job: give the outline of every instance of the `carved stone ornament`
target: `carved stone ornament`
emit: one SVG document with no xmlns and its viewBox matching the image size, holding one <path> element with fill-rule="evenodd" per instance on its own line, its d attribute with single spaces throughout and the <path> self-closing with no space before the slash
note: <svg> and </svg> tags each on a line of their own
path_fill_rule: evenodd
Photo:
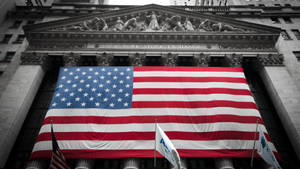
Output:
<svg viewBox="0 0 300 169">
<path fill-rule="evenodd" d="M 280 54 L 271 54 L 267 55 L 259 55 L 258 58 L 259 61 L 262 66 L 283 66 L 283 63 L 284 59 L 282 55 Z"/>
<path fill-rule="evenodd" d="M 236 67 L 240 67 L 241 65 L 242 60 L 242 56 L 234 53 L 231 55 L 226 57 L 230 60 L 231 66 Z"/>
<path fill-rule="evenodd" d="M 145 61 L 145 56 L 146 55 L 137 53 L 132 57 L 131 58 L 131 62 L 133 66 L 143 66 L 143 65 Z"/>
<path fill-rule="evenodd" d="M 165 66 L 176 66 L 177 60 L 177 55 L 171 54 L 173 53 L 168 53 L 165 57 L 166 59 Z"/>
<path fill-rule="evenodd" d="M 63 57 L 64 62 L 65 66 L 69 67 L 73 66 L 77 66 L 80 60 L 80 54 L 72 53 L 67 53 L 69 54 L 65 54 Z"/>
<path fill-rule="evenodd" d="M 192 18 L 185 16 L 176 15 L 157 11 L 146 11 L 148 12 L 137 13 L 126 16 L 108 17 L 96 17 L 74 24 L 62 26 L 50 29 L 50 31 L 104 31 L 117 32 L 121 31 L 138 32 L 171 32 L 178 31 L 201 32 L 252 32 L 244 28 L 240 28 L 223 22 L 215 21 L 210 19 L 198 18 Z"/>
<path fill-rule="evenodd" d="M 24 65 L 41 65 L 43 69 L 49 68 L 48 67 L 50 63 L 49 62 L 49 58 L 47 54 L 45 53 L 38 53 L 34 52 L 30 53 L 24 52 L 23 54 L 22 52 L 21 59 L 21 64 Z"/>
<path fill-rule="evenodd" d="M 103 54 L 98 54 L 97 57 L 98 66 L 108 66 L 112 63 L 113 57 L 111 54 L 105 53 L 101 53 Z"/>
<path fill-rule="evenodd" d="M 200 66 L 208 66 L 208 65 L 210 59 L 208 55 L 205 55 L 201 53 L 197 58 L 197 64 Z"/>
</svg>

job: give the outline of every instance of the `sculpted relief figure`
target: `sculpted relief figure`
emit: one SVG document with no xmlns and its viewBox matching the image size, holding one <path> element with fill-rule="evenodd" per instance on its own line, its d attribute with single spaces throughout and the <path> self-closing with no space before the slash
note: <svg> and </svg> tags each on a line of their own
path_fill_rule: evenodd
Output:
<svg viewBox="0 0 300 169">
<path fill-rule="evenodd" d="M 184 26 L 187 32 L 188 31 L 194 31 L 194 27 L 190 20 L 188 19 L 190 18 L 186 18 L 185 23 L 184 21 Z"/>
<path fill-rule="evenodd" d="M 218 32 L 225 31 L 223 32 L 232 31 L 242 31 L 243 33 L 243 30 L 232 26 L 230 25 L 219 22 L 220 23 L 216 23 L 212 25 L 213 30 L 216 31 L 220 31 Z"/>
<path fill-rule="evenodd" d="M 90 31 L 99 30 L 97 31 L 106 30 L 108 29 L 108 26 L 104 19 L 102 18 L 95 17 L 94 19 L 85 21 L 83 23 L 83 28 Z"/>
<path fill-rule="evenodd" d="M 123 30 L 130 31 L 136 30 L 137 26 L 137 19 L 135 18 L 130 18 L 132 19 L 127 20 L 124 25 Z"/>
<path fill-rule="evenodd" d="M 150 17 L 150 22 L 148 26 L 148 29 L 155 30 L 159 30 L 160 28 L 158 21 L 158 17 L 159 17 L 161 16 L 157 16 L 153 10 L 152 13 L 152 14 L 146 17 Z"/>
<path fill-rule="evenodd" d="M 115 25 L 114 26 L 113 30 L 115 31 L 119 31 L 123 30 L 124 22 L 120 19 L 122 18 L 118 17 Z"/>
<path fill-rule="evenodd" d="M 209 31 L 211 30 L 211 26 L 210 28 L 211 22 L 207 19 L 203 21 L 199 24 L 198 28 L 200 32 L 204 32 Z"/>
</svg>

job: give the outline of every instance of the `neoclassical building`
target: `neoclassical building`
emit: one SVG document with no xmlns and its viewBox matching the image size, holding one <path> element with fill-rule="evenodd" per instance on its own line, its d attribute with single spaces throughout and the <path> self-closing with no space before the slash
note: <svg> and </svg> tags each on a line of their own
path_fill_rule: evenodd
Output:
<svg viewBox="0 0 300 169">
<path fill-rule="evenodd" d="M 295 23 L 299 22 L 298 18 L 285 8 L 280 8 L 281 13 L 275 13 L 279 8 L 263 8 L 243 6 L 238 7 L 228 6 L 179 7 L 154 5 L 136 6 L 105 6 L 82 4 L 74 5 L 58 3 L 52 7 L 34 8 L 18 6 L 16 11 L 10 13 L 3 27 L 3 40 L 1 46 L 2 54 L 16 50 L 13 57 L 1 63 L 0 124 L 1 137 L 0 142 L 0 168 L 34 168 L 38 169 L 47 168 L 49 161 L 44 159 L 30 161 L 29 158 L 36 138 L 50 103 L 57 81 L 59 67 L 90 66 L 180 66 L 203 67 L 242 67 L 266 127 L 282 159 L 281 164 L 283 168 L 295 168 L 299 167 L 300 151 L 300 131 L 299 116 L 300 104 L 299 81 L 297 57 L 292 58 L 291 53 L 297 54 L 297 42 L 285 41 L 291 38 L 288 31 L 284 31 L 277 25 L 272 25 L 273 21 L 282 17 Z M 153 168 L 153 159 L 141 158 L 130 158 L 126 159 L 67 159 L 72 168 L 105 168 L 148 169 Z M 184 166 L 189 169 L 208 168 L 250 168 L 250 158 L 187 158 L 183 160 Z M 261 159 L 254 159 L 254 168 L 268 168 Z M 158 168 L 170 168 L 167 160 L 159 159 Z M 19 21 L 18 31 L 12 30 L 9 25 L 14 24 Z M 293 13 L 300 12 L 295 6 Z M 6 55 L 2 55 L 2 60 L 8 59 Z M 17 36 L 14 42 L 11 38 Z"/>
</svg>

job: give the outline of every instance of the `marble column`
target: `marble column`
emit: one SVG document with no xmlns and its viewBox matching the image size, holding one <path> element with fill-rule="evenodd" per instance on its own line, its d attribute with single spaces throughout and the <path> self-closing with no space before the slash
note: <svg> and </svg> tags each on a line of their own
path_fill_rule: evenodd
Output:
<svg viewBox="0 0 300 169">
<path fill-rule="evenodd" d="M 31 160 L 33 161 L 29 161 L 27 164 L 26 169 L 45 169 L 47 165 L 47 162 L 43 160 Z"/>
<path fill-rule="evenodd" d="M 46 61 L 44 55 L 28 54 L 23 54 L 21 58 L 28 64 L 34 64 L 32 65 L 20 65 L 13 76 L 11 80 L 4 91 L 0 99 L 0 131 L 1 135 L 0 140 L 0 168 L 3 168 L 5 164 L 10 152 L 21 129 L 23 123 L 26 117 L 32 103 L 41 83 L 45 73 L 43 67 Z M 26 59 L 22 58 L 26 57 Z"/>
<path fill-rule="evenodd" d="M 93 169 L 95 161 L 94 159 L 78 159 L 76 164 L 75 169 Z"/>
<path fill-rule="evenodd" d="M 216 158 L 215 161 L 215 168 L 218 169 L 234 169 L 232 159 L 230 158 Z"/>
<path fill-rule="evenodd" d="M 124 159 L 124 165 L 123 169 L 139 169 L 140 167 L 139 166 L 140 162 L 139 159 L 135 158 L 126 158 L 128 159 Z"/>
<path fill-rule="evenodd" d="M 299 160 L 300 160 L 300 92 L 294 80 L 291 75 L 284 66 L 278 66 L 264 65 L 259 72 L 269 94 L 277 113 L 290 140 Z"/>
</svg>

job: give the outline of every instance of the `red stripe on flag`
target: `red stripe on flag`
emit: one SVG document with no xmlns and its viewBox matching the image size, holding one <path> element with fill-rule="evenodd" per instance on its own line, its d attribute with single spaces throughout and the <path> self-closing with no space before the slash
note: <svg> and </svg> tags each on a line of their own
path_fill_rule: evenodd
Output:
<svg viewBox="0 0 300 169">
<path fill-rule="evenodd" d="M 84 158 L 124 158 L 134 157 L 141 158 L 152 158 L 154 157 L 153 150 L 136 150 L 138 149 L 130 150 L 88 150 L 82 149 L 84 150 L 64 150 L 63 152 L 67 158 L 73 159 Z M 207 150 L 195 150 L 177 149 L 178 153 L 179 153 L 180 157 L 190 157 L 195 158 L 200 157 L 198 158 L 205 157 L 209 158 L 228 157 L 237 157 L 241 158 L 246 157 L 251 157 L 252 149 L 246 150 L 233 149 L 229 149 Z M 51 155 L 51 150 L 43 150 L 41 151 L 37 151 L 32 153 L 31 159 L 41 158 L 46 159 L 48 159 Z M 277 159 L 280 159 L 278 153 L 273 151 L 273 152 Z M 260 158 L 260 157 L 256 152 L 255 155 L 256 158 Z M 157 157 L 162 157 L 158 152 Z"/>
<path fill-rule="evenodd" d="M 220 72 L 243 72 L 243 69 L 241 68 L 222 67 L 154 67 L 156 66 L 152 67 L 148 66 L 150 67 L 133 67 L 134 71 L 184 71 L 199 72 L 203 71 Z"/>
<path fill-rule="evenodd" d="M 99 132 L 56 132 L 56 136 L 58 140 L 91 140 L 106 141 L 110 140 L 112 141 L 133 140 L 153 140 L 156 132 L 113 132 L 109 133 Z M 226 131 L 204 132 L 182 132 L 168 131 L 170 132 L 165 132 L 170 139 L 179 140 L 186 140 L 187 137 L 190 140 L 206 141 L 211 140 L 253 140 L 254 138 L 254 132 L 231 131 Z M 42 133 L 37 137 L 37 142 L 43 141 L 47 141 L 51 140 L 51 133 Z M 265 133 L 265 135 L 268 141 L 271 141 L 270 136 Z M 256 133 L 257 137 L 255 138 L 259 138 L 259 133 Z"/>
<path fill-rule="evenodd" d="M 136 83 L 137 82 L 221 82 L 238 83 L 247 83 L 247 82 L 245 78 L 240 78 L 222 77 L 134 77 L 134 80 L 132 80 Z"/>
<path fill-rule="evenodd" d="M 241 108 L 248 109 L 257 109 L 255 103 L 251 102 L 243 102 L 225 101 L 136 101 L 132 102 L 132 108 L 204 108 L 223 107 Z"/>
<path fill-rule="evenodd" d="M 192 124 L 205 123 L 230 122 L 245 123 L 256 123 L 257 119 L 259 119 L 259 123 L 262 124 L 261 118 L 254 116 L 249 116 L 227 115 L 212 115 L 194 116 L 164 115 L 162 116 L 131 116 L 117 117 L 95 116 L 56 116 L 47 117 L 44 121 L 43 125 L 48 124 L 86 124 L 90 123 L 99 124 L 118 124 L 141 123 L 154 123 L 155 119 L 162 123 L 188 123 Z"/>
<path fill-rule="evenodd" d="M 248 95 L 252 96 L 251 92 L 249 90 L 245 89 L 237 89 L 219 88 L 210 88 L 204 89 L 194 88 L 184 89 L 186 88 L 181 89 L 171 88 L 167 89 L 163 88 L 146 88 L 136 89 L 137 88 L 133 89 L 133 93 L 134 95 L 141 94 L 180 94 L 184 95 L 199 94 L 222 94 L 241 95 Z"/>
</svg>

